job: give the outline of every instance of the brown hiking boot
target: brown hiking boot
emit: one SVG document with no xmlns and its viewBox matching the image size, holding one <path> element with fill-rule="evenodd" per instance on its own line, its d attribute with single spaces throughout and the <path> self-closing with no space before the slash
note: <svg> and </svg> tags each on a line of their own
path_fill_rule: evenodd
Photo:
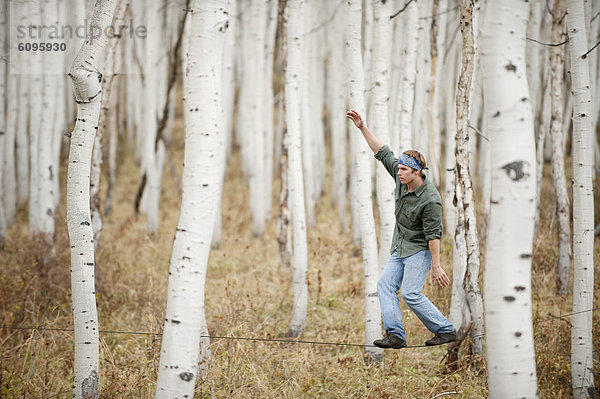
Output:
<svg viewBox="0 0 600 399">
<path fill-rule="evenodd" d="M 453 332 L 441 333 L 436 333 L 433 338 L 429 339 L 430 340 L 425 341 L 425 345 L 430 346 L 432 346 L 444 344 L 456 341 L 458 339 L 456 331 L 451 331 Z"/>
<path fill-rule="evenodd" d="M 373 345 L 380 348 L 384 348 L 399 349 L 404 348 L 407 346 L 406 342 L 397 336 L 391 333 L 386 333 L 385 338 L 373 341 Z"/>
</svg>

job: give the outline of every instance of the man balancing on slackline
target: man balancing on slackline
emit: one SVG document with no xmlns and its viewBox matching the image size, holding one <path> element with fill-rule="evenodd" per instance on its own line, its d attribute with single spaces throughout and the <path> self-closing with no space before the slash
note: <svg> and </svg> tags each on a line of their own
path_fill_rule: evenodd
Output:
<svg viewBox="0 0 600 399">
<path fill-rule="evenodd" d="M 424 343 L 429 346 L 444 344 L 458 340 L 455 328 L 421 291 L 430 268 L 432 272 L 432 279 L 442 287 L 448 286 L 450 280 L 440 265 L 440 240 L 442 233 L 441 214 L 442 210 L 440 194 L 432 183 L 422 172 L 427 166 L 422 154 L 414 150 L 405 151 L 399 158 L 370 131 L 357 111 L 351 110 L 346 114 L 360 130 L 376 157 L 396 181 L 395 196 L 395 210 L 396 220 L 391 249 L 391 255 L 378 281 L 378 293 L 386 337 L 372 342 L 377 347 L 398 349 L 406 347 L 405 331 L 398 296 L 399 289 L 402 298 L 421 321 L 435 336 Z"/>
</svg>

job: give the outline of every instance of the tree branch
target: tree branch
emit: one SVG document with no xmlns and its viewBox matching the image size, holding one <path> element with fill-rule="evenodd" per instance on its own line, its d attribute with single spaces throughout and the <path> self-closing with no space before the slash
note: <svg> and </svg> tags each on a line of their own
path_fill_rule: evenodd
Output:
<svg viewBox="0 0 600 399">
<path fill-rule="evenodd" d="M 561 46 L 567 43 L 568 43 L 569 40 L 567 38 L 564 42 L 558 43 L 544 43 L 531 38 L 526 38 L 527 40 L 546 46 L 550 46 L 554 47 Z"/>
<path fill-rule="evenodd" d="M 414 0 L 409 0 L 404 6 L 404 7 L 394 14 L 390 16 L 390 19 L 392 19 L 394 18 L 404 11 L 413 1 Z"/>
<path fill-rule="evenodd" d="M 590 52 L 591 52 L 600 45 L 600 41 L 595 45 L 588 51 L 584 54 L 582 55 L 582 59 L 585 59 Z"/>
</svg>

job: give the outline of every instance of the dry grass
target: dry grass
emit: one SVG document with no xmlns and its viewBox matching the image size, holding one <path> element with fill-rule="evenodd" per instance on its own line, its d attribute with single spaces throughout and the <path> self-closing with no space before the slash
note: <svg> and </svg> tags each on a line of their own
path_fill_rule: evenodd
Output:
<svg viewBox="0 0 600 399">
<path fill-rule="evenodd" d="M 386 352 L 381 366 L 366 366 L 359 347 L 292 344 L 215 339 L 211 341 L 212 368 L 197 385 L 197 397 L 224 397 L 428 398 L 443 392 L 459 392 L 446 397 L 479 398 L 487 396 L 485 366 L 471 372 L 463 355 L 458 372 L 446 374 L 443 366 L 445 347 L 419 348 Z M 144 218 L 134 214 L 133 205 L 139 170 L 125 147 L 115 193 L 113 214 L 107 218 L 97 255 L 97 297 L 101 331 L 161 332 L 170 254 L 178 217 L 179 197 L 177 186 L 170 173 L 165 172 L 162 196 L 160 229 L 154 237 L 146 235 Z M 223 200 L 224 232 L 221 246 L 211 252 L 206 285 L 207 319 L 211 335 L 271 338 L 282 338 L 287 331 L 292 303 L 291 273 L 279 266 L 275 217 L 271 221 L 263 238 L 252 238 L 246 190 L 238 166 L 228 170 Z M 360 343 L 364 340 L 362 264 L 350 235 L 342 232 L 327 192 L 317 208 L 317 224 L 309 230 L 309 314 L 303 340 Z M 49 328 L 71 328 L 69 250 L 63 204 L 57 213 L 57 248 L 55 266 L 41 277 L 35 247 L 28 237 L 26 211 L 20 210 L 17 223 L 9 230 L 5 251 L 0 254 L 0 308 L 3 326 L 43 326 Z M 0 397 L 59 398 L 70 397 L 73 351 L 72 334 L 68 331 L 4 330 L 0 331 Z M 153 397 L 161 335 L 137 335 L 101 333 L 101 396 L 107 398 L 148 398 Z M 569 348 L 570 344 L 569 317 L 534 324 L 540 398 L 570 398 Z M 551 234 L 552 194 L 546 178 L 542 206 L 542 228 L 535 244 L 533 282 L 534 318 L 539 320 L 570 312 L 570 300 L 554 295 L 554 265 L 557 255 L 555 234 Z M 409 344 L 420 344 L 430 335 L 413 314 L 405 314 Z M 428 286 L 425 291 L 444 312 L 448 311 L 450 292 Z M 171 148 L 175 162 L 180 164 L 183 146 L 180 125 Z M 443 259 L 449 265 L 451 245 L 445 240 Z M 235 152 L 231 165 L 239 165 L 239 159 Z M 596 242 L 596 263 L 599 259 L 600 244 Z M 595 363 L 596 375 L 600 374 L 600 367 Z M 596 283 L 596 293 L 600 293 L 600 284 Z"/>
</svg>

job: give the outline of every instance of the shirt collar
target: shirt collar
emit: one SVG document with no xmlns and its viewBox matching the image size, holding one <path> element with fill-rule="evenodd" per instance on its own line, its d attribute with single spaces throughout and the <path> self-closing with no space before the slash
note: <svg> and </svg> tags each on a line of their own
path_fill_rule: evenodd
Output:
<svg viewBox="0 0 600 399">
<path fill-rule="evenodd" d="M 420 197 L 423 192 L 424 192 L 426 187 L 424 186 L 429 183 L 427 179 L 425 174 L 423 174 L 423 184 L 413 191 L 410 193 L 414 193 L 417 197 Z M 406 195 L 407 193 L 407 187 L 404 183 L 402 186 L 403 195 Z"/>
</svg>

